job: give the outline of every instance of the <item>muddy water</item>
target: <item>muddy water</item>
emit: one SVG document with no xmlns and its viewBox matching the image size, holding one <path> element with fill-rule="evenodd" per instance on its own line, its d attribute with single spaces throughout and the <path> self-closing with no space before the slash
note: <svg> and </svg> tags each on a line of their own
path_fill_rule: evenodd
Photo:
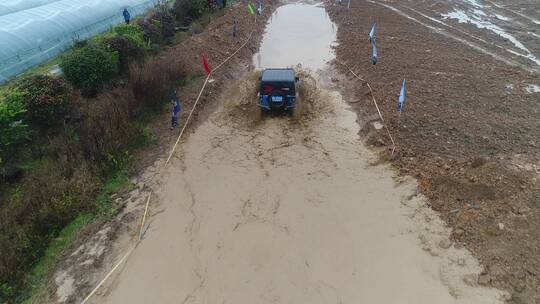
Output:
<svg viewBox="0 0 540 304">
<path fill-rule="evenodd" d="M 415 192 L 416 185 L 409 179 L 396 180 L 388 167 L 370 165 L 376 158 L 360 144 L 355 114 L 348 110 L 340 95 L 304 82 L 311 95 L 300 101 L 308 103 L 297 116 L 257 116 L 253 90 L 257 78 L 250 75 L 230 87 L 223 95 L 223 107 L 184 141 L 162 180 L 160 189 L 155 189 L 159 202 L 154 202 L 150 226 L 142 242 L 102 297 L 94 299 L 101 303 L 349 303 L 501 303 L 502 292 L 476 286 L 476 278 L 481 269 L 468 252 L 454 247 L 447 238 L 448 232 L 436 215 Z M 288 15 L 283 7 L 280 15 L 271 22 L 294 24 L 294 15 Z M 320 65 L 307 65 L 312 69 Z"/>
<path fill-rule="evenodd" d="M 254 65 L 259 68 L 271 68 L 296 66 L 298 63 L 305 67 L 309 67 L 314 70 L 323 69 L 327 61 L 335 57 L 331 48 L 331 43 L 336 40 L 336 27 L 331 21 L 322 4 L 310 4 L 296 3 L 278 7 L 272 15 L 265 32 L 259 53 L 254 56 Z"/>
</svg>

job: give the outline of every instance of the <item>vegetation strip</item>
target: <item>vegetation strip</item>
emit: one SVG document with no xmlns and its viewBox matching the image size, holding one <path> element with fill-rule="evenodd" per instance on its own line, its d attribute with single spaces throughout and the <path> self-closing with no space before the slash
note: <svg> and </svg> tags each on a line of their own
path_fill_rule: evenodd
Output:
<svg viewBox="0 0 540 304">
<path fill-rule="evenodd" d="M 213 72 L 221 67 L 239 52 L 251 39 L 256 28 L 252 26 L 252 30 L 249 36 L 246 40 L 233 54 L 228 57 L 222 62 L 212 71 L 208 74 L 199 93 L 187 119 L 163 167 L 164 169 L 169 162 L 184 132 L 197 105 L 209 79 Z M 85 304 L 99 289 L 108 279 L 115 271 L 120 265 L 127 261 L 132 252 L 135 250 L 142 240 L 142 233 L 145 222 L 150 200 L 152 192 L 150 192 L 148 196 L 146 204 L 144 213 L 142 219 L 140 228 L 139 237 L 137 241 L 118 262 L 96 286 L 87 296 L 80 304 Z M 254 20 L 256 24 L 256 15 Z"/>
<path fill-rule="evenodd" d="M 0 115 L 0 202 L 0 252 L 0 302 L 22 302 L 43 285 L 56 262 L 57 256 L 69 246 L 72 238 L 63 237 L 64 231 L 73 225 L 78 227 L 71 234 L 75 236 L 80 228 L 112 216 L 118 210 L 111 198 L 112 193 L 107 188 L 107 177 L 114 179 L 118 172 L 129 173 L 133 151 L 151 140 L 146 124 L 152 117 L 161 112 L 173 89 L 184 82 L 187 70 L 182 60 L 155 56 L 163 46 L 187 35 L 182 32 L 175 34 L 176 19 L 183 26 L 212 11 L 207 2 L 196 0 L 176 1 L 173 10 L 160 7 L 128 25 L 121 25 L 104 34 L 76 44 L 73 50 L 60 57 L 59 64 L 64 71 L 64 76 L 33 74 L 13 81 L 1 88 Z M 48 247 L 54 247 L 57 239 L 63 241 L 45 267 L 40 266 L 44 255 L 50 256 Z M 78 226 L 78 214 L 89 214 L 89 220 Z M 40 275 L 31 275 L 31 268 L 41 268 Z M 197 27 L 201 30 L 201 24 L 196 22 L 189 32 Z"/>
</svg>

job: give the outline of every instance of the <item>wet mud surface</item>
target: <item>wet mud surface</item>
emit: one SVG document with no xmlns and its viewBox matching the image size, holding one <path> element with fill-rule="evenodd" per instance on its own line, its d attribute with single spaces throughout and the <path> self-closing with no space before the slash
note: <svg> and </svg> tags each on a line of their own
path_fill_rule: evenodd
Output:
<svg viewBox="0 0 540 304">
<path fill-rule="evenodd" d="M 540 303 L 540 120 L 539 94 L 533 89 L 540 81 L 536 60 L 539 56 L 540 39 L 536 35 L 540 29 L 537 23 L 539 8 L 537 2 L 499 1 L 352 1 L 348 10 L 347 1 L 326 3 L 331 18 L 338 26 L 335 68 L 350 76 L 335 77 L 336 84 L 359 116 L 363 137 L 368 143 L 385 150 L 382 158 L 389 158 L 401 172 L 418 178 L 421 192 L 430 199 L 430 204 L 453 230 L 452 239 L 470 249 L 486 268 L 478 282 L 510 291 L 512 303 Z M 399 147 L 397 155 L 390 157 L 389 139 L 373 125 L 378 119 L 367 87 L 352 77 L 344 64 L 371 83 L 377 100 Z M 366 37 L 373 21 L 378 23 L 379 62 L 374 66 L 370 62 L 371 47 Z M 400 86 L 404 77 L 408 83 L 408 95 L 399 127 L 396 109 Z"/>
<path fill-rule="evenodd" d="M 327 62 L 333 58 L 332 47 L 336 37 L 336 33 L 337 29 L 334 23 L 330 22 L 330 18 L 324 9 L 323 3 L 310 3 L 306 2 L 293 5 L 279 7 L 271 16 L 263 37 L 259 52 L 255 55 L 253 60 L 256 68 L 273 68 L 294 67 L 300 65 L 316 70 L 325 68 Z"/>
<path fill-rule="evenodd" d="M 449 238 L 450 232 L 436 214 L 427 206 L 425 198 L 416 192 L 417 184 L 410 178 L 397 178 L 388 166 L 375 166 L 378 157 L 361 144 L 356 114 L 349 109 L 339 93 L 325 88 L 331 86 L 318 66 L 307 64 L 307 69 L 296 67 L 299 78 L 299 104 L 293 113 L 262 114 L 256 103 L 259 71 L 249 72 L 226 88 L 219 98 L 221 106 L 182 143 L 172 162 L 154 189 L 157 197 L 153 203 L 153 214 L 145 238 L 123 269 L 103 291 L 96 302 L 115 303 L 179 302 L 184 303 L 338 303 L 372 302 L 395 303 L 502 303 L 506 293 L 477 285 L 482 268 L 467 250 L 455 246 Z"/>
<path fill-rule="evenodd" d="M 223 105 L 185 141 L 156 189 L 159 198 L 145 238 L 122 271 L 96 301 L 106 303 L 170 303 L 353 303 L 357 302 L 408 303 L 502 303 L 504 292 L 478 286 L 476 282 L 482 268 L 467 250 L 456 248 L 449 239 L 449 232 L 435 213 L 428 208 L 424 198 L 416 193 L 416 184 L 410 177 L 396 181 L 393 171 L 386 166 L 372 166 L 378 157 L 361 145 L 355 113 L 348 110 L 339 93 L 325 90 L 315 78 L 302 71 L 299 102 L 305 105 L 290 115 L 260 115 L 254 92 L 259 73 L 252 72 L 230 87 L 222 96 Z"/>
<path fill-rule="evenodd" d="M 329 41 L 319 49 L 323 61 L 281 61 L 270 63 L 265 52 L 255 53 L 264 30 L 257 30 L 256 38 L 223 73 L 216 75 L 205 94 L 188 136 L 182 140 L 169 168 L 161 173 L 163 160 L 153 155 L 141 160 L 150 164 L 134 182 L 136 189 L 119 199 L 129 201 L 117 225 L 106 226 L 76 254 L 71 255 L 66 267 L 58 272 L 57 289 L 68 295 L 64 302 L 77 302 L 112 267 L 136 235 L 146 195 L 150 189 L 156 194 L 151 201 L 149 225 L 140 244 L 129 259 L 93 299 L 91 303 L 333 303 L 502 303 L 510 298 L 516 303 L 532 303 L 538 267 L 531 255 L 538 251 L 538 242 L 529 241 L 516 250 L 518 240 L 535 238 L 537 210 L 534 204 L 536 154 L 530 152 L 530 142 L 536 144 L 533 101 L 530 85 L 538 83 L 538 75 L 516 70 L 525 58 L 506 52 L 502 61 L 491 54 L 471 52 L 461 41 L 438 35 L 386 7 L 362 1 L 352 1 L 351 8 L 359 8 L 351 14 L 330 3 L 325 3 L 330 19 L 321 10 L 309 16 L 320 14 L 329 37 L 336 35 L 339 46 Z M 286 115 L 262 115 L 256 105 L 258 72 L 244 72 L 252 66 L 302 64 L 299 108 Z M 166 53 L 181 59 L 192 71 L 201 71 L 200 52 L 206 52 L 211 65 L 230 55 L 239 43 L 227 36 L 233 14 L 247 15 L 244 7 L 238 7 L 213 23 L 204 33 L 197 35 Z M 365 88 L 348 77 L 340 62 L 346 63 L 373 83 L 376 97 L 380 100 L 391 130 L 399 135 L 398 156 L 391 160 L 403 174 L 418 177 L 419 185 L 410 177 L 396 177 L 391 167 L 376 165 L 381 159 L 361 143 L 366 141 L 386 151 L 388 140 L 370 123 L 377 122 Z M 392 65 L 378 64 L 376 70 L 369 65 L 369 52 L 366 30 L 374 13 L 386 25 L 381 31 L 381 59 L 407 57 L 407 61 L 392 60 Z M 414 66 L 407 113 L 399 130 L 391 113 L 401 79 Z M 183 89 L 185 108 L 189 108 L 200 87 L 195 82 Z M 169 147 L 176 134 L 161 132 L 165 126 L 156 126 L 159 146 Z M 490 101 L 500 97 L 498 116 L 478 119 L 493 110 Z M 89 253 L 100 253 L 91 266 L 82 265 Z M 240 24 L 242 38 L 249 32 L 251 24 Z M 288 15 L 286 11 L 272 19 L 275 24 Z M 321 4 L 309 3 L 307 10 L 324 8 Z M 410 35 L 424 44 L 418 46 L 406 39 Z M 337 55 L 333 68 L 323 65 Z M 524 44 L 532 53 L 536 49 L 529 44 Z M 338 27 L 327 26 L 331 18 Z M 274 8 L 264 11 L 267 19 Z M 490 90 L 475 93 L 486 85 Z M 514 89 L 507 90 L 508 78 Z"/>
<path fill-rule="evenodd" d="M 123 192 L 115 194 L 110 198 L 119 209 L 119 213 L 107 222 L 100 221 L 88 228 L 72 247 L 64 253 L 49 285 L 49 295 L 43 295 L 40 301 L 44 303 L 80 303 L 103 278 L 134 243 L 138 236 L 141 221 L 149 191 L 156 186 L 165 160 L 178 135 L 179 130 L 170 131 L 170 113 L 168 107 L 163 113 L 161 119 L 157 119 L 149 125 L 152 141 L 148 148 L 134 156 L 137 173 L 131 180 L 131 186 Z M 178 90 L 183 109 L 179 121 L 181 125 L 185 121 L 204 80 L 204 72 L 200 57 L 203 52 L 208 58 L 210 65 L 214 66 L 232 54 L 254 29 L 253 39 L 226 65 L 212 79 L 203 95 L 185 135 L 189 135 L 196 127 L 206 120 L 217 107 L 222 88 L 233 81 L 252 65 L 252 57 L 258 48 L 264 29 L 265 21 L 277 5 L 277 1 L 267 1 L 267 8 L 256 24 L 243 5 L 236 5 L 215 18 L 202 33 L 190 37 L 180 44 L 165 49 L 158 56 L 169 58 L 172 64 L 183 64 L 192 77 L 187 84 Z M 238 18 L 239 37 L 232 37 L 231 32 L 233 15 Z M 99 289 L 97 295 L 102 294 Z"/>
</svg>

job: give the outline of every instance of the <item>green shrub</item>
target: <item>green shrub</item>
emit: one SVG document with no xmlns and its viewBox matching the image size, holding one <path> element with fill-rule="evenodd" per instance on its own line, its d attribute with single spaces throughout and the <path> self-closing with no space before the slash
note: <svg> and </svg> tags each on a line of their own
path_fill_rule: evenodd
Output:
<svg viewBox="0 0 540 304">
<path fill-rule="evenodd" d="M 6 282 L 5 286 L 0 289 L 0 303 L 5 303 L 9 298 L 16 297 L 22 290 L 23 278 L 25 273 L 43 254 L 50 240 L 57 236 L 60 230 L 73 220 L 78 214 L 98 209 L 97 205 L 91 202 L 97 191 L 98 182 L 88 170 L 82 165 L 67 176 L 61 173 L 65 170 L 59 164 L 51 161 L 33 171 L 28 173 L 11 193 L 1 193 L 0 236 L 0 282 Z"/>
<path fill-rule="evenodd" d="M 13 297 L 15 293 L 13 287 L 9 285 L 6 283 L 0 283 L 0 301 L 4 302 L 5 301 L 8 299 Z"/>
<path fill-rule="evenodd" d="M 140 27 L 138 25 L 134 24 L 120 24 L 122 25 L 118 25 L 113 28 L 113 32 L 121 36 L 123 36 L 130 40 L 131 42 L 139 47 L 144 47 L 145 44 L 144 33 Z"/>
<path fill-rule="evenodd" d="M 153 20 L 145 18 L 139 20 L 138 23 L 144 34 L 145 39 L 153 44 L 162 44 L 164 40 L 163 37 L 159 23 L 156 24 Z"/>
<path fill-rule="evenodd" d="M 168 39 L 175 35 L 175 22 L 174 17 L 170 11 L 166 10 L 156 10 L 149 14 L 149 18 L 154 21 L 155 25 L 159 26 L 162 35 L 164 39 Z"/>
<path fill-rule="evenodd" d="M 67 113 L 71 99 L 71 89 L 64 79 L 56 76 L 46 75 L 35 75 L 23 79 L 17 85 L 17 89 L 22 95 L 25 101 L 27 110 L 27 114 L 30 124 L 42 128 L 48 128 L 57 126 L 62 124 L 65 116 Z"/>
<path fill-rule="evenodd" d="M 119 70 L 122 72 L 126 72 L 131 61 L 144 57 L 144 53 L 145 51 L 143 47 L 136 44 L 130 39 L 125 36 L 115 35 L 104 39 L 103 43 L 111 50 L 116 51 L 119 56 Z"/>
<path fill-rule="evenodd" d="M 88 45 L 88 40 L 75 40 L 73 43 L 73 48 L 76 49 L 82 48 Z"/>
<path fill-rule="evenodd" d="M 201 16 L 206 12 L 210 10 L 210 8 L 208 5 L 208 1 L 204 0 L 176 0 L 174 5 L 173 10 L 175 16 L 178 21 L 184 24 L 188 24 L 195 19 L 199 18 Z"/>
<path fill-rule="evenodd" d="M 23 142 L 29 138 L 29 132 L 28 127 L 24 122 L 24 115 L 27 111 L 24 102 L 23 96 L 19 93 L 12 93 L 4 100 L 0 102 L 0 165 L 7 161 L 15 153 L 17 149 Z"/>
<path fill-rule="evenodd" d="M 119 57 L 118 52 L 107 50 L 101 47 L 93 45 L 74 50 L 61 58 L 60 66 L 67 80 L 75 87 L 81 89 L 83 94 L 87 96 L 95 95 L 102 86 L 106 82 L 119 74 Z"/>
<path fill-rule="evenodd" d="M 203 32 L 204 31 L 204 27 L 201 23 L 197 22 L 193 22 L 190 27 L 189 31 L 188 32 L 190 35 L 199 34 Z"/>
<path fill-rule="evenodd" d="M 167 11 L 168 12 L 161 12 L 157 15 L 160 19 L 161 27 L 163 35 L 166 39 L 171 38 L 173 37 L 176 31 L 176 26 L 175 22 L 174 17 L 171 12 Z"/>
<path fill-rule="evenodd" d="M 145 39 L 149 41 L 154 44 L 162 44 L 170 40 L 174 36 L 175 30 L 175 22 L 174 17 L 168 10 L 162 9 L 164 10 L 157 10 L 150 13 L 144 18 L 138 20 L 137 24 L 141 29 L 144 33 Z"/>
</svg>

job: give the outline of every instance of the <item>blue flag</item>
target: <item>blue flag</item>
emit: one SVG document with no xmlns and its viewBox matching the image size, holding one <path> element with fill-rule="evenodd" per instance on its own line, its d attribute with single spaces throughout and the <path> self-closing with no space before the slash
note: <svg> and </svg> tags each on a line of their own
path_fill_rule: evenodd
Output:
<svg viewBox="0 0 540 304">
<path fill-rule="evenodd" d="M 374 66 L 377 62 L 377 59 L 378 55 L 376 43 L 375 39 L 373 39 L 372 42 L 372 62 Z"/>
<path fill-rule="evenodd" d="M 370 42 L 374 41 L 375 37 L 376 27 L 376 23 L 374 23 L 370 32 L 369 33 L 369 40 Z"/>
<path fill-rule="evenodd" d="M 401 113 L 403 108 L 404 102 L 406 98 L 406 82 L 404 78 L 402 85 L 400 93 L 398 100 L 398 104 L 397 111 Z"/>
</svg>

